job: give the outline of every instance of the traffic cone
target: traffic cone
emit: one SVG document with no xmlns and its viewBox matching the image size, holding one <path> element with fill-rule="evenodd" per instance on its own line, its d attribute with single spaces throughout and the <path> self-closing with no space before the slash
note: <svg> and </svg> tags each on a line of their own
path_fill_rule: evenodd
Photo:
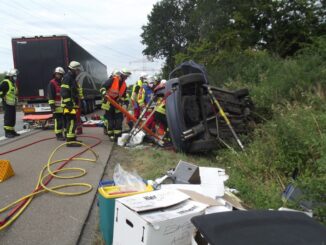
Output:
<svg viewBox="0 0 326 245">
<path fill-rule="evenodd" d="M 12 168 L 9 160 L 0 160 L 0 182 L 2 182 L 13 176 L 14 176 L 14 172 Z"/>
</svg>

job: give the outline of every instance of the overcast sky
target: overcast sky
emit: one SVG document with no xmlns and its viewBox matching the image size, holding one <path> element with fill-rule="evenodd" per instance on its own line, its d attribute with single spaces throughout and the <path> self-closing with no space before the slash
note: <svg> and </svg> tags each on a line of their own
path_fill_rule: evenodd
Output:
<svg viewBox="0 0 326 245">
<path fill-rule="evenodd" d="M 66 34 L 73 39 L 102 62 L 107 65 L 109 71 L 118 68 L 126 67 L 132 70 L 153 69 L 158 70 L 161 66 L 161 62 L 149 63 L 140 62 L 146 58 L 142 54 L 143 47 L 141 44 L 141 26 L 147 23 L 147 15 L 151 12 L 152 6 L 159 0 L 27 0 L 0 0 L 0 23 L 1 27 L 0 38 L 0 72 L 10 69 L 13 65 L 11 42 L 12 37 Z M 135 71 L 131 80 L 135 80 L 141 71 Z M 149 75 L 155 71 L 148 71 Z"/>
</svg>

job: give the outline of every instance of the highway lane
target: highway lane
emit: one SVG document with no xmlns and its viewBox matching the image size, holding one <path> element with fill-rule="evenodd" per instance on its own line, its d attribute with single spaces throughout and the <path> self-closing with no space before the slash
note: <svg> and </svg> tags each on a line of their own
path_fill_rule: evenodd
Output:
<svg viewBox="0 0 326 245">
<path fill-rule="evenodd" d="M 15 127 L 16 131 L 20 131 L 23 130 L 23 124 L 24 124 L 22 119 L 23 115 L 23 112 L 17 112 L 16 117 L 16 125 Z M 4 123 L 4 114 L 2 113 L 0 113 L 0 137 L 4 136 L 4 131 L 3 127 Z"/>
</svg>

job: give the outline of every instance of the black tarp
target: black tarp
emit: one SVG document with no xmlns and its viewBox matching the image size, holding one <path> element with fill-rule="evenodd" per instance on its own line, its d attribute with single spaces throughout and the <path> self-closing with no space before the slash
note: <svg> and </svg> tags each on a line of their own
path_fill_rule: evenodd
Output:
<svg viewBox="0 0 326 245">
<path fill-rule="evenodd" d="M 326 228 L 305 214 L 299 212 L 285 211 L 235 211 L 227 212 L 217 213 L 195 217 L 191 220 L 207 242 L 212 245 L 251 245 L 255 244 L 274 245 L 317 245 L 326 244 Z"/>
</svg>

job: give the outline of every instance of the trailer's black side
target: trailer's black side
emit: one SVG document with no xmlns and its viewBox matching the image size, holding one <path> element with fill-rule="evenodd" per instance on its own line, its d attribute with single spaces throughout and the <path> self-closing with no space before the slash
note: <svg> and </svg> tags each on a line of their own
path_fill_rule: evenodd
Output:
<svg viewBox="0 0 326 245">
<path fill-rule="evenodd" d="M 99 92 L 100 86 L 107 78 L 107 70 L 106 66 L 99 61 L 79 45 L 70 38 L 67 38 L 67 42 L 68 56 L 69 61 L 75 60 L 81 63 L 84 71 L 77 78 L 79 82 L 83 88 L 86 102 L 87 102 L 87 112 L 92 111 L 96 105 L 95 102 L 100 102 L 101 96 Z"/>
<path fill-rule="evenodd" d="M 66 71 L 70 61 L 74 60 L 80 62 L 85 70 L 77 78 L 84 90 L 84 94 L 87 104 L 86 113 L 93 111 L 94 107 L 102 102 L 99 91 L 101 83 L 107 79 L 107 71 L 106 66 L 99 61 L 79 45 L 67 36 L 57 36 L 43 37 L 39 37 L 17 38 L 12 39 L 12 44 L 14 65 L 20 72 L 17 83 L 19 94 L 19 98 L 29 104 L 33 104 L 34 107 L 48 107 L 48 109 L 37 109 L 45 112 L 50 110 L 47 104 L 47 90 L 48 83 L 52 78 L 53 71 L 55 67 L 62 66 Z"/>
<path fill-rule="evenodd" d="M 48 38 L 18 38 L 12 39 L 14 66 L 20 71 L 17 83 L 19 94 L 19 98 L 22 100 L 36 100 L 40 101 L 46 99 L 47 90 L 46 90 L 48 82 L 52 77 L 53 69 L 58 66 L 66 67 L 66 52 L 64 44 L 64 37 L 50 37 Z"/>
</svg>

